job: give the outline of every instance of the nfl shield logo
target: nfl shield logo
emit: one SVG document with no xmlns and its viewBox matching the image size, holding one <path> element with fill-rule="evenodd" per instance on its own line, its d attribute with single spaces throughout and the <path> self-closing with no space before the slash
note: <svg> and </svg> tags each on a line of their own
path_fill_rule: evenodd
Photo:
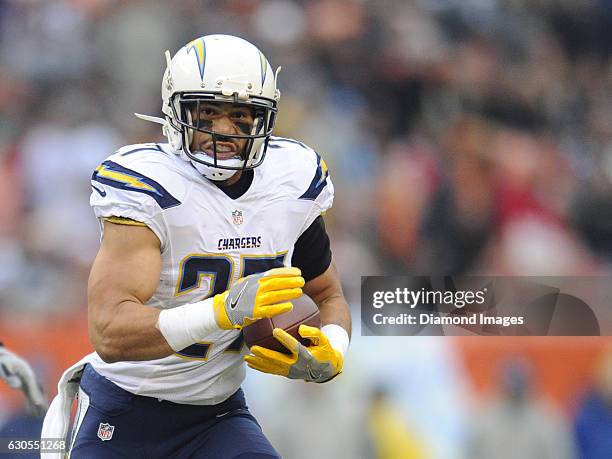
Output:
<svg viewBox="0 0 612 459">
<path fill-rule="evenodd" d="M 233 223 L 236 225 L 241 225 L 243 222 L 243 214 L 241 210 L 236 210 L 232 212 Z"/>
<path fill-rule="evenodd" d="M 100 423 L 97 435 L 102 441 L 107 441 L 112 439 L 113 434 L 114 430 L 114 426 L 111 425 L 107 423 Z"/>
</svg>

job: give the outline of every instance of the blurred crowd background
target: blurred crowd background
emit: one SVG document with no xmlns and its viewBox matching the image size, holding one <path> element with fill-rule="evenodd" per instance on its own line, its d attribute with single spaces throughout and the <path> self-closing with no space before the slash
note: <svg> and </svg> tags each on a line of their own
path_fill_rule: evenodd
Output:
<svg viewBox="0 0 612 459">
<path fill-rule="evenodd" d="M 276 134 L 296 138 L 315 148 L 327 161 L 336 187 L 336 203 L 326 220 L 356 326 L 345 375 L 332 384 L 314 387 L 250 372 L 246 385 L 248 400 L 273 442 L 286 457 L 373 458 L 612 458 L 612 343 L 609 338 L 400 338 L 359 336 L 359 276 L 395 274 L 612 275 L 612 0 L 599 0 L 0 0 L 0 338 L 34 364 L 51 396 L 60 371 L 89 350 L 86 327 L 86 280 L 99 243 L 98 225 L 89 207 L 89 178 L 97 164 L 121 145 L 163 140 L 157 126 L 134 119 L 132 112 L 159 114 L 164 49 L 174 52 L 192 38 L 211 33 L 237 34 L 259 45 L 274 67 L 282 65 L 280 114 Z M 24 415 L 20 395 L 0 386 L 0 433 L 18 433 L 35 424 Z"/>
</svg>

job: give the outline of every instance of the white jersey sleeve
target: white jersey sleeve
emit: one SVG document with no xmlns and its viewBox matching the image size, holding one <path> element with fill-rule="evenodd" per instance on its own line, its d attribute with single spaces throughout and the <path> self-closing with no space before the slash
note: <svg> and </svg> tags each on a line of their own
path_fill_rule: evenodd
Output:
<svg viewBox="0 0 612 459">
<path fill-rule="evenodd" d="M 168 243 L 168 230 L 163 211 L 181 203 L 177 197 L 177 185 L 182 182 L 173 179 L 172 169 L 168 168 L 164 157 L 166 153 L 152 145 L 133 145 L 124 147 L 99 165 L 93 173 L 91 181 L 92 191 L 90 202 L 96 216 L 100 220 L 111 217 L 120 217 L 144 223 L 155 233 L 161 242 L 162 250 Z"/>
<path fill-rule="evenodd" d="M 305 214 L 305 218 L 298 235 L 302 234 L 314 221 L 317 217 L 323 214 L 332 207 L 334 196 L 334 188 L 326 162 L 316 151 L 304 144 L 292 139 L 273 137 L 269 145 L 273 152 L 276 149 L 283 150 L 284 161 L 279 161 L 285 169 L 279 172 L 287 175 L 291 175 L 294 189 L 295 197 L 302 202 L 307 202 L 311 204 Z"/>
</svg>

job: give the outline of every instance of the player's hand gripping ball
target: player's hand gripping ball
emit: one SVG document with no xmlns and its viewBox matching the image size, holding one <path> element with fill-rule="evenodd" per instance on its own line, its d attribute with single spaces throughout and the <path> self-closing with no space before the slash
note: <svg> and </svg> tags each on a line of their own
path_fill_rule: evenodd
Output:
<svg viewBox="0 0 612 459">
<path fill-rule="evenodd" d="M 251 346 L 252 355 L 247 355 L 244 359 L 249 367 L 267 373 L 281 375 L 289 378 L 321 383 L 330 380 L 341 372 L 343 364 L 343 357 L 341 353 L 332 347 L 326 335 L 318 328 L 300 324 L 299 329 L 300 336 L 309 340 L 311 344 L 306 346 L 280 328 L 275 328 L 272 335 L 290 351 L 290 355 L 258 346 Z"/>
<path fill-rule="evenodd" d="M 310 340 L 301 337 L 298 331 L 301 324 L 319 328 L 321 324 L 319 308 L 315 302 L 304 294 L 299 297 L 292 300 L 293 308 L 290 312 L 283 313 L 271 318 L 265 318 L 247 326 L 242 329 L 245 344 L 250 348 L 255 345 L 288 354 L 291 352 L 273 336 L 273 329 L 279 328 L 284 330 L 303 344 L 307 346 L 310 344 Z"/>
<path fill-rule="evenodd" d="M 302 288 L 305 283 L 298 268 L 290 267 L 272 269 L 263 273 L 254 274 L 240 279 L 229 289 L 222 293 L 215 295 L 213 302 L 216 321 L 221 329 L 239 329 L 256 321 L 263 318 L 269 318 L 292 310 L 292 305 L 289 301 L 302 295 Z"/>
</svg>

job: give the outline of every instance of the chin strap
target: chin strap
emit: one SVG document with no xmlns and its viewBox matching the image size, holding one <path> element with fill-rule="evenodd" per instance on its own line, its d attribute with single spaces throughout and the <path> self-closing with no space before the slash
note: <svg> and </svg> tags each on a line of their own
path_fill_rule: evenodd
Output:
<svg viewBox="0 0 612 459">
<path fill-rule="evenodd" d="M 163 135 L 167 137 L 170 144 L 172 148 L 178 151 L 182 150 L 182 137 L 180 133 L 174 129 L 168 120 L 160 117 L 142 114 L 138 113 L 134 113 L 135 116 L 140 119 L 162 125 L 162 131 Z"/>
<path fill-rule="evenodd" d="M 151 122 L 155 123 L 160 124 L 164 127 L 167 123 L 167 120 L 164 119 L 159 117 L 148 115 L 136 113 L 134 113 L 135 116 L 140 119 Z"/>
</svg>

